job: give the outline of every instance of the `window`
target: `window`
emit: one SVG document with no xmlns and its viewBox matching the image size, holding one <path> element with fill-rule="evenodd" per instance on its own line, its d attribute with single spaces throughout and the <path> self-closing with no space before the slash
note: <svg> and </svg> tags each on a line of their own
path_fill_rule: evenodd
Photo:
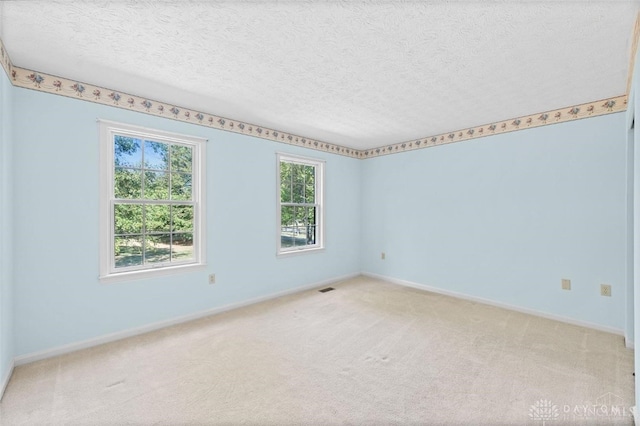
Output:
<svg viewBox="0 0 640 426">
<path fill-rule="evenodd" d="M 145 277 L 179 271 L 196 266 L 203 266 L 205 257 L 204 222 L 204 176 L 205 140 L 100 120 L 101 156 L 101 262 L 100 279 L 104 281 Z"/>
<path fill-rule="evenodd" d="M 324 162 L 316 160 L 280 154 L 277 154 L 278 172 L 278 224 L 277 253 L 281 255 L 319 249 L 323 249 L 323 188 Z"/>
</svg>

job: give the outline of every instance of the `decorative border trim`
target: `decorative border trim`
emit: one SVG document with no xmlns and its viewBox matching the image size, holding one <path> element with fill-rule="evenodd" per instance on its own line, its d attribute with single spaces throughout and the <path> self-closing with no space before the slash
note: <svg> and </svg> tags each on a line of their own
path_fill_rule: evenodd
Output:
<svg viewBox="0 0 640 426">
<path fill-rule="evenodd" d="M 499 302 L 458 292 L 443 289 L 410 281 L 368 272 L 362 272 L 363 276 L 407 287 L 448 296 L 463 300 L 474 302 L 505 309 L 561 322 L 617 335 L 624 337 L 624 333 L 622 329 L 574 319 L 567 317 L 536 310 L 506 303 Z"/>
<path fill-rule="evenodd" d="M 14 360 L 15 366 L 18 366 L 45 359 L 88 348 L 169 327 L 175 325 L 218 314 L 274 299 L 312 290 L 344 281 L 360 276 L 359 272 L 336 277 L 305 285 L 273 293 L 247 300 L 241 301 L 202 311 L 149 324 L 139 327 L 124 330 L 52 348 L 17 356 Z"/>
<path fill-rule="evenodd" d="M 106 88 L 30 70 L 10 65 L 8 75 L 14 86 L 25 88 L 120 108 L 218 129 L 257 137 L 274 141 L 355 158 L 359 158 L 360 151 L 354 149 L 268 128 L 230 119 L 223 117 L 141 97 Z"/>
<path fill-rule="evenodd" d="M 629 93 L 611 98 L 524 116 L 412 140 L 365 150 L 359 150 L 304 137 L 297 135 L 222 117 L 105 88 L 30 70 L 14 66 L 0 39 L 0 58 L 3 68 L 14 86 L 68 97 L 190 123 L 302 147 L 359 159 L 372 158 L 395 153 L 427 148 L 504 133 L 625 111 L 627 107 Z M 633 45 L 637 46 L 640 35 L 640 14 L 634 28 Z M 629 76 L 632 75 L 636 55 L 633 55 Z"/>
<path fill-rule="evenodd" d="M 402 152 L 431 147 L 505 133 L 580 119 L 624 111 L 627 107 L 627 94 L 616 97 L 549 111 L 496 122 L 476 127 L 467 128 L 419 139 L 389 145 L 373 149 L 361 151 L 361 158 L 370 158 Z"/>
<path fill-rule="evenodd" d="M 8 78 L 10 78 L 11 73 L 12 63 L 1 39 L 0 40 L 0 63 L 6 74 L 7 74 Z"/>
</svg>

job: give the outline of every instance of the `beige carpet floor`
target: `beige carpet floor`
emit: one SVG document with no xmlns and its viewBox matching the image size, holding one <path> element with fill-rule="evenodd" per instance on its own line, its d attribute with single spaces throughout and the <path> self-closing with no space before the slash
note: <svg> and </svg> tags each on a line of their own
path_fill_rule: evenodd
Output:
<svg viewBox="0 0 640 426">
<path fill-rule="evenodd" d="M 0 425 L 38 424 L 280 424 L 534 424 L 633 424 L 628 411 L 634 400 L 633 351 L 624 348 L 623 337 L 361 277 L 337 284 L 332 292 L 309 291 L 96 347 L 18 367 L 0 404 Z"/>
</svg>

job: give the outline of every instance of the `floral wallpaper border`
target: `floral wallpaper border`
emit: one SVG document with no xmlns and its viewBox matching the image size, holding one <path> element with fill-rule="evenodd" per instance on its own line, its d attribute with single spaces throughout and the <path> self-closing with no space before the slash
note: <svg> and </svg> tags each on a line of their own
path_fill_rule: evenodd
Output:
<svg viewBox="0 0 640 426">
<path fill-rule="evenodd" d="M 360 158 L 358 150 L 307 138 L 297 135 L 247 123 L 175 105 L 106 88 L 13 66 L 11 66 L 9 76 L 15 86 L 83 100 L 116 107 L 223 130 L 254 136 L 265 139 L 309 148 L 356 158 Z"/>
<path fill-rule="evenodd" d="M 1 39 L 0 40 L 0 60 L 2 67 L 6 73 L 9 77 L 10 79 L 12 64 L 8 54 Z"/>
<path fill-rule="evenodd" d="M 629 65 L 627 79 L 627 83 L 626 92 L 628 95 L 631 91 L 631 88 L 634 72 L 635 63 L 636 59 L 636 53 L 638 48 L 638 44 L 640 40 L 640 12 L 636 13 L 636 18 L 633 30 L 631 49 L 630 52 Z"/>
<path fill-rule="evenodd" d="M 463 129 L 413 140 L 360 151 L 360 158 L 366 159 L 396 153 L 431 147 L 488 136 L 570 121 L 624 111 L 627 107 L 627 94 L 606 99 L 534 114 L 478 126 Z"/>
<path fill-rule="evenodd" d="M 236 133 L 245 134 L 269 140 L 360 159 L 372 158 L 402 152 L 426 148 L 498 134 L 624 111 L 627 107 L 627 95 L 623 95 L 583 104 L 510 119 L 384 146 L 372 149 L 360 150 L 307 138 L 301 136 L 198 111 L 85 83 L 17 67 L 13 65 L 3 44 L 0 39 L 0 58 L 3 68 L 14 86 L 30 89 L 135 111 Z"/>
</svg>

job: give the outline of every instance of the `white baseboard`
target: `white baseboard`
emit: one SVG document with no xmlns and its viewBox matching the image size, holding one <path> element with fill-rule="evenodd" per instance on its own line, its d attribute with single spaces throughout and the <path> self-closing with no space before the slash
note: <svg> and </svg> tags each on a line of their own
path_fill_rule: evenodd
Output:
<svg viewBox="0 0 640 426">
<path fill-rule="evenodd" d="M 178 324 L 240 308 L 272 299 L 289 295 L 332 284 L 362 275 L 396 284 L 476 302 L 576 325 L 624 336 L 623 330 L 582 321 L 570 318 L 478 297 L 387 276 L 366 272 L 361 273 L 350 274 L 266 295 L 179 317 L 153 323 L 138 327 L 104 335 L 83 341 L 60 346 L 15 357 L 8 374 L 4 381 L 0 382 L 1 396 L 10 378 L 14 367 L 71 352 L 115 341 Z M 626 346 L 633 348 L 633 343 L 625 339 Z"/>
<path fill-rule="evenodd" d="M 634 342 L 626 337 L 625 335 L 625 347 L 629 349 L 634 349 Z"/>
<path fill-rule="evenodd" d="M 6 375 L 2 379 L 2 381 L 0 381 L 0 401 L 2 400 L 5 391 L 13 373 L 14 368 L 15 366 L 14 361 L 11 361 L 9 368 Z"/>
<path fill-rule="evenodd" d="M 277 298 L 313 289 L 342 281 L 359 276 L 359 273 L 354 273 L 282 291 L 239 302 L 233 303 L 219 307 L 149 324 L 139 327 L 125 330 L 100 336 L 86 340 L 36 352 L 18 356 L 14 358 L 15 365 L 17 366 L 68 353 L 142 334 L 174 325 L 221 313 Z"/>
<path fill-rule="evenodd" d="M 362 272 L 362 275 L 400 285 L 445 295 L 461 299 L 484 304 L 519 312 L 562 322 L 619 335 L 624 336 L 624 331 L 621 329 L 596 324 L 558 315 L 548 313 L 515 305 L 508 304 L 466 294 L 430 286 L 409 281 L 367 272 Z"/>
</svg>

